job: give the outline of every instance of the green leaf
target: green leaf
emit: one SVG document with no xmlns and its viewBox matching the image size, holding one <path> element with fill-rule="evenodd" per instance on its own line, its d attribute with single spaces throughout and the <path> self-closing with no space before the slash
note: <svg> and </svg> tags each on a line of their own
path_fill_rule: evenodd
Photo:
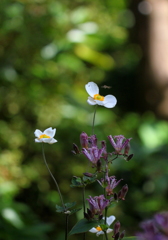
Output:
<svg viewBox="0 0 168 240">
<path fill-rule="evenodd" d="M 73 203 L 65 203 L 65 210 L 62 206 L 56 205 L 56 212 L 63 213 L 64 213 L 69 209 L 75 206 L 76 204 L 76 202 L 71 202 Z M 80 210 L 82 208 L 78 209 L 75 209 L 71 211 L 70 210 L 70 214 L 72 214 Z"/>
<path fill-rule="evenodd" d="M 109 206 L 107 207 L 110 208 L 115 207 L 117 204 L 117 202 L 111 202 Z"/>
<path fill-rule="evenodd" d="M 74 234 L 86 232 L 90 230 L 91 228 L 96 227 L 104 222 L 102 220 L 98 221 L 98 220 L 89 221 L 86 219 L 81 219 L 71 230 L 69 233 L 69 235 L 73 235 Z"/>
<path fill-rule="evenodd" d="M 56 212 L 64 212 L 64 208 L 58 205 L 56 205 Z"/>
<path fill-rule="evenodd" d="M 70 215 L 71 215 L 81 210 L 83 208 L 77 208 L 79 209 L 74 209 L 70 211 Z"/>
<path fill-rule="evenodd" d="M 83 187 L 84 185 L 81 178 L 79 177 L 73 176 L 72 180 L 71 181 L 72 184 L 69 186 L 74 187 Z"/>
<path fill-rule="evenodd" d="M 66 210 L 67 209 L 74 207 L 76 204 L 76 202 L 71 202 L 73 203 L 65 203 Z"/>
<path fill-rule="evenodd" d="M 83 182 L 86 184 L 84 185 L 90 184 L 96 181 L 97 179 L 97 175 L 96 175 L 92 177 L 84 176 L 83 177 Z"/>
<path fill-rule="evenodd" d="M 133 236 L 129 236 L 131 237 L 124 237 L 123 240 L 137 240 L 137 237 Z"/>
</svg>

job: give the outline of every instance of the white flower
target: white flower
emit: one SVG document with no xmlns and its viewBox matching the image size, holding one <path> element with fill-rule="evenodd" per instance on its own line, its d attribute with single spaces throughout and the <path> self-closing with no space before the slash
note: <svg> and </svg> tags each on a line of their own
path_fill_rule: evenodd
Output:
<svg viewBox="0 0 168 240">
<path fill-rule="evenodd" d="M 58 141 L 55 139 L 54 138 L 55 132 L 56 134 L 56 129 L 52 129 L 51 127 L 49 128 L 48 128 L 43 132 L 39 131 L 41 130 L 36 129 L 34 133 L 37 138 L 36 137 L 35 142 L 42 142 L 52 144 Z"/>
<path fill-rule="evenodd" d="M 87 103 L 91 105 L 95 105 L 97 104 L 103 106 L 107 108 L 112 108 L 116 105 L 117 101 L 117 99 L 112 95 L 106 95 L 105 97 L 100 95 L 99 94 L 99 88 L 96 83 L 92 82 L 90 82 L 85 85 L 85 88 L 87 92 L 90 96 L 89 95 L 87 102 L 89 102 Z"/>
<path fill-rule="evenodd" d="M 104 233 L 101 227 L 99 226 L 95 227 L 97 228 L 93 227 L 93 228 L 89 230 L 89 232 L 96 233 L 96 236 L 98 236 L 102 234 L 104 234 Z M 106 223 L 109 227 L 113 222 L 115 220 L 115 216 L 111 215 L 112 216 L 108 217 L 107 216 Z M 106 233 L 109 233 L 113 231 L 113 229 L 109 228 L 106 230 Z M 103 218 L 104 220 L 104 217 Z"/>
</svg>

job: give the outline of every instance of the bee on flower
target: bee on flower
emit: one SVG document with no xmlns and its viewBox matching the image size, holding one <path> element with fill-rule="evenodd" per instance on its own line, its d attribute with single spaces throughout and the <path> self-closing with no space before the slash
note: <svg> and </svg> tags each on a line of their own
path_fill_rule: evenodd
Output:
<svg viewBox="0 0 168 240">
<path fill-rule="evenodd" d="M 101 96 L 99 93 L 99 88 L 96 83 L 92 82 L 90 82 L 85 85 L 85 88 L 87 92 L 90 96 L 89 95 L 87 102 L 89 103 L 87 104 L 93 105 L 97 105 L 95 104 L 103 106 L 107 108 L 111 108 L 115 107 L 115 106 L 117 102 L 117 98 L 116 100 L 115 96 L 111 95 Z"/>
</svg>

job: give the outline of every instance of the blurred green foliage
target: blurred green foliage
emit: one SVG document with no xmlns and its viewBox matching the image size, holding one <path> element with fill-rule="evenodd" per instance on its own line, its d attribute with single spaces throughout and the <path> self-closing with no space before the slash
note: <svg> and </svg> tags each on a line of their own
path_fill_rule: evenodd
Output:
<svg viewBox="0 0 168 240">
<path fill-rule="evenodd" d="M 111 174 L 119 179 L 124 178 L 123 182 L 129 184 L 129 192 L 125 201 L 120 204 L 109 213 L 115 215 L 129 235 L 134 234 L 140 221 L 157 211 L 166 210 L 168 195 L 167 181 L 168 173 L 167 157 L 168 131 L 168 123 L 155 118 L 151 112 L 147 112 L 142 115 L 136 112 L 133 97 L 136 93 L 134 88 L 136 70 L 142 55 L 140 47 L 129 39 L 129 33 L 135 22 L 134 14 L 129 8 L 130 2 L 122 0 L 113 1 L 109 0 L 101 1 L 77 0 L 73 1 L 39 0 L 1 0 L 0 5 L 0 18 L 1 22 L 0 35 L 0 106 L 1 110 L 0 129 L 0 231 L 0 236 L 2 240 L 64 239 L 64 217 L 56 213 L 55 205 L 60 203 L 54 184 L 43 163 L 40 144 L 34 144 L 34 134 L 35 129 L 43 130 L 48 127 L 57 128 L 56 138 L 59 142 L 51 146 L 45 144 L 45 151 L 51 170 L 58 180 L 66 202 L 77 201 L 77 206 L 81 207 L 82 196 L 79 189 L 70 188 L 71 177 L 75 175 L 82 177 L 82 173 L 90 170 L 87 160 L 82 157 L 73 156 L 71 152 L 72 142 L 79 143 L 79 134 L 84 131 L 90 134 L 93 114 L 93 108 L 86 103 L 87 95 L 83 85 L 92 80 L 101 86 L 105 84 L 112 86 L 111 90 L 100 88 L 102 94 L 112 93 L 118 98 L 118 106 L 111 110 L 99 107 L 97 113 L 95 131 L 99 140 L 107 139 L 107 135 L 124 134 L 127 138 L 132 137 L 131 143 L 134 159 L 128 162 L 118 159 L 112 166 Z M 88 187 L 87 196 L 100 194 L 99 186 L 94 184 Z M 70 229 L 83 215 L 81 210 L 76 216 L 72 216 L 69 225 Z M 97 238 L 88 232 L 89 237 Z M 112 147 L 108 144 L 108 150 Z M 73 236 L 74 240 L 79 236 Z"/>
</svg>

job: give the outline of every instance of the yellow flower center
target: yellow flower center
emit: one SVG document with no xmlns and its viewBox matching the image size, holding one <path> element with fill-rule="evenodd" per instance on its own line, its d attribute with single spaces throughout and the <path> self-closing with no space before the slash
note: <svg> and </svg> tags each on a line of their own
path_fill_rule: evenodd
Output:
<svg viewBox="0 0 168 240">
<path fill-rule="evenodd" d="M 104 101 L 104 96 L 98 95 L 100 94 L 95 94 L 93 97 L 95 100 Z"/>
<path fill-rule="evenodd" d="M 99 231 L 102 231 L 102 228 L 99 226 L 95 228 Z"/>
<path fill-rule="evenodd" d="M 41 134 L 43 135 L 40 135 L 38 139 L 46 138 L 50 138 L 51 137 L 45 134 Z"/>
</svg>

